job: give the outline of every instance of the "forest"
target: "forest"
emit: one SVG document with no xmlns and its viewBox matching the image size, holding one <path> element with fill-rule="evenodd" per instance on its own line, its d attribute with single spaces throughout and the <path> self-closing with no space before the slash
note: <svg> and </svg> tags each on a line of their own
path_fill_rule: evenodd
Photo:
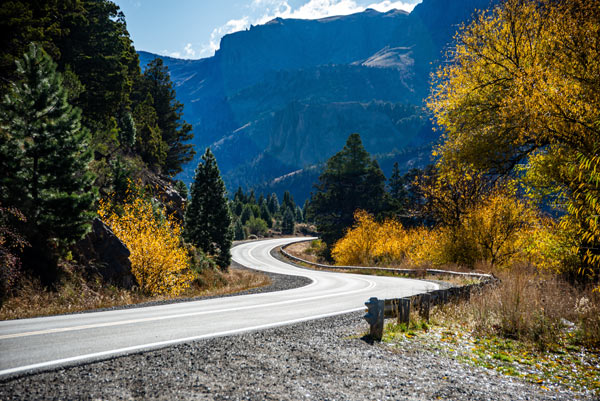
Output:
<svg viewBox="0 0 600 401">
<path fill-rule="evenodd" d="M 113 2 L 106 0 L 48 1 L 9 1 L 0 8 L 1 53 L 0 64 L 0 242 L 0 300 L 4 318 L 71 310 L 85 309 L 139 301 L 156 296 L 176 296 L 188 291 L 200 293 L 208 288 L 222 288 L 257 279 L 228 272 L 232 232 L 227 195 L 215 158 L 208 148 L 197 167 L 195 180 L 190 187 L 174 178 L 196 153 L 189 141 L 193 136 L 192 127 L 183 120 L 183 105 L 178 100 L 167 68 L 159 57 L 151 61 L 143 71 L 129 35 L 124 15 Z"/>
</svg>

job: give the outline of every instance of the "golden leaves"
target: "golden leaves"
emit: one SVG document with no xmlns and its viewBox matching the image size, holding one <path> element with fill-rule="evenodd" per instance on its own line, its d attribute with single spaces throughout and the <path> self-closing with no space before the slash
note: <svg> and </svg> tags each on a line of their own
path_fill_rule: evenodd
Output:
<svg viewBox="0 0 600 401">
<path fill-rule="evenodd" d="M 167 216 L 164 207 L 155 208 L 151 202 L 143 197 L 130 182 L 126 200 L 122 206 L 122 211 L 117 213 L 117 205 L 107 200 L 101 200 L 98 213 L 101 218 L 125 244 L 129 248 L 132 271 L 143 291 L 153 294 L 161 294 L 176 296 L 185 290 L 190 284 L 193 278 L 193 274 L 188 267 L 188 255 L 181 242 L 182 226 L 171 216 Z"/>
</svg>

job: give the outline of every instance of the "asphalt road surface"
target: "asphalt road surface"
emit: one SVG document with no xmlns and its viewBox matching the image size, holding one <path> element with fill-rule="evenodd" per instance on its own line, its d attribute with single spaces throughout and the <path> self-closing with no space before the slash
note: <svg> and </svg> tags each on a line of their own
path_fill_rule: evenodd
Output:
<svg viewBox="0 0 600 401">
<path fill-rule="evenodd" d="M 7 321 L 0 322 L 0 377 L 103 359 L 200 339 L 222 336 L 263 329 L 361 310 L 365 308 L 364 304 L 370 297 L 395 298 L 438 289 L 436 284 L 417 280 L 316 271 L 295 267 L 271 257 L 270 252 L 275 247 L 307 238 L 290 238 L 244 243 L 232 248 L 233 260 L 244 266 L 262 271 L 306 277 L 312 280 L 312 284 L 291 290 L 128 309 Z"/>
</svg>

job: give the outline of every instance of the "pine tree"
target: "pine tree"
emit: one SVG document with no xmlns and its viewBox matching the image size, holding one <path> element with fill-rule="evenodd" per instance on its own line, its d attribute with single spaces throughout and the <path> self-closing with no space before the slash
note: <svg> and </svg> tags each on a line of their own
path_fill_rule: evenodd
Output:
<svg viewBox="0 0 600 401">
<path fill-rule="evenodd" d="M 280 206 L 279 203 L 276 193 L 272 193 L 268 200 L 268 204 L 269 212 L 273 215 L 277 214 L 279 211 Z"/>
<path fill-rule="evenodd" d="M 0 148 L 2 167 L 8 167 L 0 172 L 0 203 L 17 206 L 27 218 L 27 234 L 33 246 L 45 246 L 50 240 L 62 247 L 82 237 L 88 230 L 93 215 L 92 208 L 96 198 L 96 192 L 92 185 L 94 177 L 88 168 L 92 155 L 86 148 L 89 140 L 89 131 L 82 127 L 80 110 L 72 107 L 67 101 L 67 94 L 62 84 L 62 77 L 56 70 L 56 65 L 46 53 L 36 45 L 32 44 L 22 60 L 18 62 L 17 71 L 23 80 L 13 85 L 11 92 L 6 96 L 0 112 L 0 121 L 2 125 Z"/>
<path fill-rule="evenodd" d="M 281 204 L 281 208 L 287 208 L 294 212 L 296 206 L 294 201 L 293 198 L 289 192 L 290 191 L 285 191 L 283 196 L 283 200 Z"/>
<path fill-rule="evenodd" d="M 400 173 L 398 162 L 395 162 L 393 166 L 392 174 L 389 180 L 389 184 L 390 194 L 392 198 L 397 200 L 400 199 L 404 189 L 404 183 L 402 177 Z"/>
<path fill-rule="evenodd" d="M 282 228 L 282 234 L 286 235 L 290 235 L 294 234 L 295 222 L 294 215 L 292 211 L 290 209 L 286 208 L 284 214 L 283 213 Z"/>
<path fill-rule="evenodd" d="M 356 210 L 360 209 L 376 214 L 384 210 L 386 202 L 385 178 L 377 162 L 373 160 L 363 146 L 359 135 L 355 133 L 350 135 L 343 149 L 329 159 L 316 187 L 318 191 L 312 195 L 310 203 L 311 217 L 316 224 L 321 237 L 330 250 L 336 241 L 343 237 L 344 231 L 353 224 L 353 217 Z"/>
<path fill-rule="evenodd" d="M 234 239 L 239 241 L 240 240 L 244 240 L 246 237 L 244 229 L 240 219 L 236 219 L 235 221 L 234 228 Z"/>
<path fill-rule="evenodd" d="M 298 206 L 296 206 L 295 213 L 295 221 L 299 223 L 302 223 L 303 221 L 303 216 L 302 209 Z"/>
<path fill-rule="evenodd" d="M 273 223 L 271 214 L 268 209 L 266 202 L 262 202 L 261 206 L 260 207 L 260 218 L 264 220 L 266 223 L 268 228 L 272 228 Z"/>
<path fill-rule="evenodd" d="M 216 159 L 208 147 L 196 170 L 194 180 L 191 186 L 191 197 L 185 213 L 184 224 L 184 237 L 188 241 L 208 254 L 215 256 L 217 264 L 223 269 L 227 269 L 230 263 L 231 257 L 230 249 L 232 240 L 231 219 L 226 194 L 226 189 L 219 171 Z"/>
<path fill-rule="evenodd" d="M 309 223 L 309 206 L 310 204 L 309 199 L 306 199 L 302 209 L 303 219 L 304 222 Z"/>
<path fill-rule="evenodd" d="M 240 217 L 242 224 L 246 224 L 248 220 L 249 220 L 254 217 L 255 217 L 251 207 L 248 205 L 244 205 L 241 213 Z"/>
<path fill-rule="evenodd" d="M 182 165 L 192 159 L 195 153 L 192 145 L 186 142 L 193 139 L 192 126 L 181 119 L 183 115 L 183 105 L 176 98 L 176 94 L 167 68 L 159 57 L 150 62 L 144 72 L 140 90 L 142 94 L 150 95 L 153 101 L 152 105 L 155 110 L 157 118 L 157 124 L 160 129 L 162 140 L 166 147 L 165 159 L 161 166 L 163 171 L 169 175 L 174 175 L 182 171 Z"/>
</svg>

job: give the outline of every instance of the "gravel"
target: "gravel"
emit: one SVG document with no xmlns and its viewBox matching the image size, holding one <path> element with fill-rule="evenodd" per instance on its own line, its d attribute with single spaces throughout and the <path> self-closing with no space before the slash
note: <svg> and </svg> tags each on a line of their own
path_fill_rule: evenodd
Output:
<svg viewBox="0 0 600 401">
<path fill-rule="evenodd" d="M 188 399 L 211 400 L 296 400 L 300 399 L 331 400 L 429 400 L 440 399 L 463 400 L 554 400 L 593 399 L 592 395 L 541 390 L 536 386 L 483 369 L 465 365 L 441 353 L 423 349 L 413 342 L 407 342 L 398 350 L 383 344 L 370 344 L 358 337 L 367 329 L 360 312 L 235 336 L 215 338 L 183 344 L 149 352 L 125 356 L 79 366 L 51 371 L 0 382 L 0 400 L 34 399 L 150 399 L 181 400 Z"/>
</svg>

